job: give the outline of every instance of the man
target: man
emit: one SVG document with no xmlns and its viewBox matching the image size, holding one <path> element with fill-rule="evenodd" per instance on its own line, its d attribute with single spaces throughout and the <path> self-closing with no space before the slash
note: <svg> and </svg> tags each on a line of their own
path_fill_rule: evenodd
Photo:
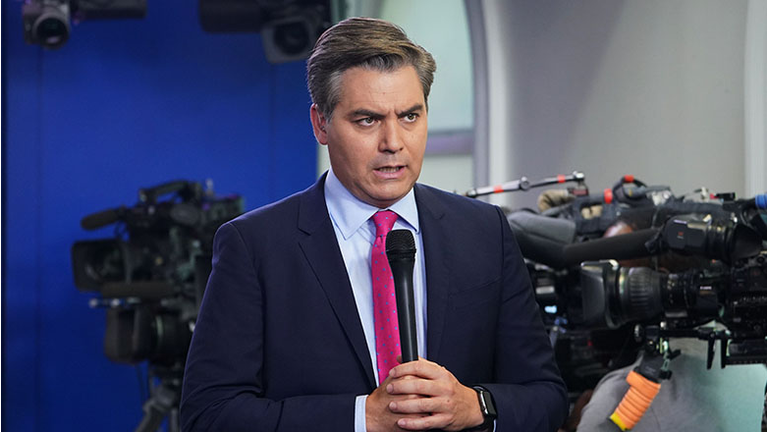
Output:
<svg viewBox="0 0 768 432">
<path fill-rule="evenodd" d="M 534 431 L 555 430 L 567 412 L 566 394 L 533 295 L 525 266 L 504 215 L 498 208 L 417 184 L 427 139 L 427 100 L 435 66 L 432 55 L 410 41 L 398 27 L 380 20 L 352 18 L 339 23 L 321 35 L 308 62 L 308 83 L 313 102 L 309 114 L 316 139 L 330 151 L 331 170 L 309 189 L 240 217 L 220 227 L 215 240 L 213 266 L 188 357 L 181 408 L 182 426 L 185 430 L 323 431 L 460 430 Z M 380 303 L 377 251 L 387 231 L 373 226 L 386 218 L 394 229 L 408 229 L 415 233 L 417 256 L 414 277 L 420 360 L 394 366 L 399 347 L 378 332 L 385 329 Z"/>
</svg>

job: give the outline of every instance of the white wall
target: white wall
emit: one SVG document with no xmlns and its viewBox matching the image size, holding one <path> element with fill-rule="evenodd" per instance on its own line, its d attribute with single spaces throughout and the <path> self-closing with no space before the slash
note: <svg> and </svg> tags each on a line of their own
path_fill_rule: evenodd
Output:
<svg viewBox="0 0 768 432">
<path fill-rule="evenodd" d="M 766 184 L 767 180 L 766 171 L 766 97 L 767 93 L 766 80 L 767 71 L 766 64 L 766 19 L 767 9 L 765 0 L 749 0 L 748 4 L 745 53 L 745 189 L 745 196 L 751 196 L 766 192 Z"/>
<path fill-rule="evenodd" d="M 765 45 L 746 42 L 755 38 L 765 38 L 765 4 L 752 18 L 764 31 L 747 32 L 748 0 L 648 0 L 636 1 L 605 0 L 467 1 L 467 8 L 481 8 L 486 28 L 489 123 L 488 181 L 496 183 L 525 176 L 536 178 L 579 170 L 586 172 L 587 183 L 595 192 L 611 186 L 622 174 L 632 174 L 649 184 L 667 184 L 679 195 L 704 185 L 716 191 L 733 191 L 742 196 L 745 192 L 745 57 L 765 67 Z M 507 194 L 496 199 L 499 204 L 532 206 L 538 193 Z M 750 116 L 753 130 L 762 131 L 764 152 L 765 115 Z M 750 169 L 750 176 L 761 175 L 765 185 L 765 160 L 761 167 Z M 765 73 L 752 83 L 765 94 Z M 744 56 L 747 45 L 751 56 Z"/>
</svg>

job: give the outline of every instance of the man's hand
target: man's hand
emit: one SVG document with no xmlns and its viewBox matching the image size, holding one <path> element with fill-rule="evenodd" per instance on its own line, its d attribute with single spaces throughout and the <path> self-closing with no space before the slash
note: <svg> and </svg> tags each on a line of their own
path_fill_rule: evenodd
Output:
<svg viewBox="0 0 768 432">
<path fill-rule="evenodd" d="M 484 420 L 479 404 L 477 393 L 474 389 L 462 385 L 450 371 L 435 363 L 419 358 L 420 360 L 399 365 L 390 371 L 390 376 L 381 387 L 385 387 L 387 393 L 395 398 L 389 402 L 388 408 L 391 413 L 400 417 L 397 421 L 397 426 L 407 430 L 418 430 L 441 429 L 449 431 L 457 431 L 480 425 Z"/>
<path fill-rule="evenodd" d="M 397 425 L 397 421 L 406 417 L 415 418 L 422 417 L 424 414 L 403 414 L 392 412 L 389 407 L 391 403 L 398 403 L 418 397 L 414 395 L 393 395 L 387 392 L 387 387 L 393 381 L 393 377 L 388 377 L 385 381 L 368 396 L 366 402 L 366 428 L 367 432 L 377 432 L 404 431 Z M 401 380 L 411 379 L 414 377 L 402 377 Z"/>
</svg>

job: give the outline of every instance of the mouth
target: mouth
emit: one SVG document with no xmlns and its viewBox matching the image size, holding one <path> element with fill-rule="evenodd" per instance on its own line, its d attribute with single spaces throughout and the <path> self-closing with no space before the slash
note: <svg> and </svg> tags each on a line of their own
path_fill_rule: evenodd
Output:
<svg viewBox="0 0 768 432">
<path fill-rule="evenodd" d="M 389 166 L 385 166 L 379 167 L 374 169 L 374 172 L 379 179 L 386 180 L 398 180 L 404 175 L 406 166 L 404 165 L 391 165 Z"/>
<path fill-rule="evenodd" d="M 378 172 L 386 174 L 391 174 L 396 173 L 405 168 L 405 167 L 401 165 L 399 166 L 388 166 L 377 168 L 376 169 Z"/>
</svg>

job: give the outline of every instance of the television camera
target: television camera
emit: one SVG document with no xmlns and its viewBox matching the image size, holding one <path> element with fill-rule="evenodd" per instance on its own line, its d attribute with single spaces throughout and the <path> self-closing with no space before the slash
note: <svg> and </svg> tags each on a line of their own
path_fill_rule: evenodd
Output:
<svg viewBox="0 0 768 432">
<path fill-rule="evenodd" d="M 539 197 L 539 211 L 523 210 L 508 213 L 508 218 L 528 267 L 545 323 L 549 329 L 562 374 L 573 395 L 592 388 L 608 371 L 632 364 L 641 349 L 668 361 L 674 357 L 675 351 L 669 349 L 669 338 L 689 337 L 707 341 L 709 349 L 708 368 L 712 363 L 716 342 L 721 341 L 721 366 L 745 363 L 765 363 L 766 309 L 765 196 L 752 200 L 736 200 L 733 194 L 712 194 L 704 189 L 682 197 L 675 197 L 668 186 L 649 186 L 631 176 L 623 176 L 612 188 L 591 196 L 582 173 L 578 175 L 562 176 L 532 183 L 525 178 L 498 186 L 474 189 L 465 195 L 529 190 L 533 187 L 569 182 L 577 182 L 574 188 L 547 191 Z M 611 237 L 603 236 L 624 221 L 631 221 L 629 232 Z M 719 330 L 699 325 L 715 320 L 725 327 Z M 665 375 L 661 361 L 656 369 L 657 379 Z"/>
<path fill-rule="evenodd" d="M 136 364 L 147 360 L 150 382 L 159 381 L 151 390 L 151 396 L 144 405 L 145 416 L 136 431 L 155 431 L 169 413 L 171 425 L 178 425 L 177 409 L 185 360 L 196 318 L 211 266 L 213 236 L 220 225 L 243 213 L 243 200 L 240 196 L 215 197 L 209 180 L 206 189 L 199 183 L 187 181 L 175 181 L 139 190 L 139 202 L 131 208 L 123 206 L 91 214 L 81 219 L 81 226 L 88 231 L 115 224 L 114 238 L 74 242 L 71 253 L 75 285 L 80 291 L 98 293 L 90 302 L 91 307 L 107 307 L 104 352 L 110 360 L 121 363 Z"/>
<path fill-rule="evenodd" d="M 722 208 L 707 212 L 685 213 L 659 218 L 663 223 L 658 231 L 644 246 L 655 257 L 666 257 L 667 265 L 657 264 L 655 268 L 619 265 L 614 259 L 581 263 L 581 283 L 585 324 L 617 328 L 621 325 L 635 323 L 636 338 L 642 342 L 642 354 L 636 367 L 628 373 L 626 380 L 631 386 L 609 418 L 622 430 L 630 429 L 639 421 L 658 393 L 664 380 L 671 378 L 670 362 L 680 354 L 671 344 L 672 338 L 695 338 L 707 341 L 707 369 L 712 368 L 716 342 L 720 340 L 720 365 L 766 363 L 766 280 L 765 221 L 758 208 L 765 208 L 763 199 L 724 202 Z M 674 253 L 697 257 L 702 264 L 685 269 L 674 266 Z M 710 321 L 719 322 L 720 329 L 704 325 Z"/>
<path fill-rule="evenodd" d="M 26 0 L 22 6 L 22 16 L 25 39 L 28 44 L 38 44 L 49 49 L 58 49 L 69 39 L 72 19 L 76 22 L 97 19 L 139 19 L 144 18 L 146 11 L 146 0 L 113 0 L 107 1 L 85 0 Z"/>
</svg>

